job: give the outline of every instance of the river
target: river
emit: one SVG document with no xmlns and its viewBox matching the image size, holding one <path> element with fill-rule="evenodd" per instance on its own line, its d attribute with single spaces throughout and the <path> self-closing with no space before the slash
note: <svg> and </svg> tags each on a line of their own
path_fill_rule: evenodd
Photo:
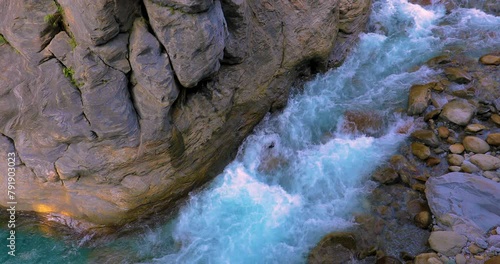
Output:
<svg viewBox="0 0 500 264">
<path fill-rule="evenodd" d="M 397 151 L 399 145 L 407 139 L 407 134 L 398 133 L 398 129 L 413 120 L 401 113 L 400 109 L 405 109 L 410 85 L 427 82 L 439 73 L 422 65 L 429 59 L 442 54 L 467 51 L 468 56 L 474 58 L 491 51 L 500 50 L 500 18 L 476 9 L 458 8 L 448 13 L 442 4 L 426 8 L 400 0 L 374 0 L 368 33 L 361 35 L 358 43 L 342 66 L 315 77 L 294 93 L 283 112 L 268 115 L 240 147 L 237 157 L 203 190 L 192 195 L 174 218 L 159 227 L 147 228 L 142 232 L 122 236 L 112 243 L 87 247 L 82 240 L 58 240 L 61 236 L 48 234 L 30 224 L 19 228 L 18 255 L 14 260 L 3 255 L 0 259 L 2 263 L 160 263 L 305 263 L 309 251 L 326 233 L 345 229 L 353 224 L 353 213 L 360 210 L 363 199 L 376 184 L 369 180 L 370 173 Z M 379 136 L 373 137 L 345 132 L 342 128 L 344 112 L 358 110 L 379 113 L 387 122 Z M 7 236 L 6 230 L 2 230 L 1 237 Z"/>
</svg>

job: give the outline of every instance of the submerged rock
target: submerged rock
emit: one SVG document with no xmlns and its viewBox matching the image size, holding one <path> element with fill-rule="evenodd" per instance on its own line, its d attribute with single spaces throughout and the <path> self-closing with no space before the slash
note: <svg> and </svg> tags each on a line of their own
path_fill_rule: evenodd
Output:
<svg viewBox="0 0 500 264">
<path fill-rule="evenodd" d="M 472 81 L 472 77 L 465 71 L 459 68 L 450 67 L 445 69 L 445 74 L 448 79 L 453 82 L 455 82 L 459 84 L 466 84 Z"/>
<path fill-rule="evenodd" d="M 354 234 L 345 232 L 341 232 L 337 233 L 333 233 L 329 234 L 323 238 L 309 254 L 307 263 L 312 264 L 331 263 L 340 264 L 350 262 L 354 257 L 354 253 L 356 249 L 356 240 Z"/>
<path fill-rule="evenodd" d="M 382 115 L 376 112 L 363 111 L 359 110 L 349 110 L 344 113 L 344 118 L 343 123 L 340 130 L 344 133 L 355 134 L 362 134 L 370 136 L 381 136 L 385 127 L 385 123 L 384 119 Z"/>
</svg>

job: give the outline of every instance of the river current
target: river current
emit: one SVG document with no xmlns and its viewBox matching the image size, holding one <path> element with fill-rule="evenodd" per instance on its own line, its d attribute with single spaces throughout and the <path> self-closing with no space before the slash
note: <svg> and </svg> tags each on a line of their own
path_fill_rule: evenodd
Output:
<svg viewBox="0 0 500 264">
<path fill-rule="evenodd" d="M 0 262 L 7 263 L 225 263 L 305 263 L 310 250 L 326 233 L 342 230 L 353 225 L 353 214 L 361 209 L 363 199 L 376 184 L 368 178 L 375 168 L 394 154 L 407 135 L 398 132 L 399 128 L 413 121 L 399 111 L 405 108 L 410 85 L 431 81 L 439 73 L 422 65 L 429 59 L 442 54 L 467 51 L 468 56 L 476 59 L 487 52 L 500 50 L 500 18 L 473 8 L 457 8 L 448 13 L 443 5 L 423 7 L 402 0 L 374 0 L 368 33 L 361 34 L 359 41 L 342 66 L 315 77 L 290 97 L 287 107 L 279 113 L 269 114 L 240 147 L 237 157 L 204 190 L 192 194 L 176 216 L 164 225 L 131 235 L 125 235 L 110 244 L 90 247 L 82 246 L 87 241 L 59 241 L 56 235 L 47 234 L 30 224 L 19 228 L 17 257 L 13 258 L 0 254 Z M 376 112 L 388 122 L 378 137 L 347 133 L 342 128 L 344 112 L 352 110 Z M 1 237 L 7 237 L 6 230 L 1 229 Z"/>
</svg>

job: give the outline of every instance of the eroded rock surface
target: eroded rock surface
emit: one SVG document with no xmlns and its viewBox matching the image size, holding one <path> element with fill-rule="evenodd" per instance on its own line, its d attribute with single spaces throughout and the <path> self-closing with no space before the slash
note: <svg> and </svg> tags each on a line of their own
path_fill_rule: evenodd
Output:
<svg viewBox="0 0 500 264">
<path fill-rule="evenodd" d="M 238 146 L 270 109 L 278 109 L 285 105 L 291 85 L 298 76 L 320 70 L 341 61 L 368 19 L 370 1 L 328 1 L 160 0 L 100 0 L 89 3 L 83 0 L 2 1 L 0 5 L 0 32 L 7 42 L 0 45 L 0 111 L 0 145 L 18 156 L 17 180 L 19 209 L 46 213 L 75 228 L 90 228 L 84 222 L 96 225 L 121 225 L 143 216 L 173 207 L 177 201 L 215 176 L 233 158 Z M 1 177 L 0 185 L 5 189 L 7 177 Z M 2 196 L 0 204 L 5 206 L 7 201 Z"/>
</svg>

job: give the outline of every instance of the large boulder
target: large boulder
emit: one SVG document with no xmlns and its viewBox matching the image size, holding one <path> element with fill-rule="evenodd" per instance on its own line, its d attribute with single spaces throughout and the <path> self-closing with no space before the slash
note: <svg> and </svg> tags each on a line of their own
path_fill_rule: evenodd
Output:
<svg viewBox="0 0 500 264">
<path fill-rule="evenodd" d="M 463 101 L 455 100 L 444 105 L 440 116 L 455 124 L 463 126 L 467 125 L 470 121 L 473 116 L 475 111 L 475 107 L 468 103 Z"/>
<path fill-rule="evenodd" d="M 492 228 L 500 225 L 500 183 L 493 182 L 483 177 L 471 174 L 454 172 L 436 177 L 432 177 L 427 180 L 425 193 L 428 201 L 429 206 L 439 225 L 447 227 L 459 234 L 467 236 L 470 240 L 484 244 L 484 240 L 483 235 Z"/>
</svg>

